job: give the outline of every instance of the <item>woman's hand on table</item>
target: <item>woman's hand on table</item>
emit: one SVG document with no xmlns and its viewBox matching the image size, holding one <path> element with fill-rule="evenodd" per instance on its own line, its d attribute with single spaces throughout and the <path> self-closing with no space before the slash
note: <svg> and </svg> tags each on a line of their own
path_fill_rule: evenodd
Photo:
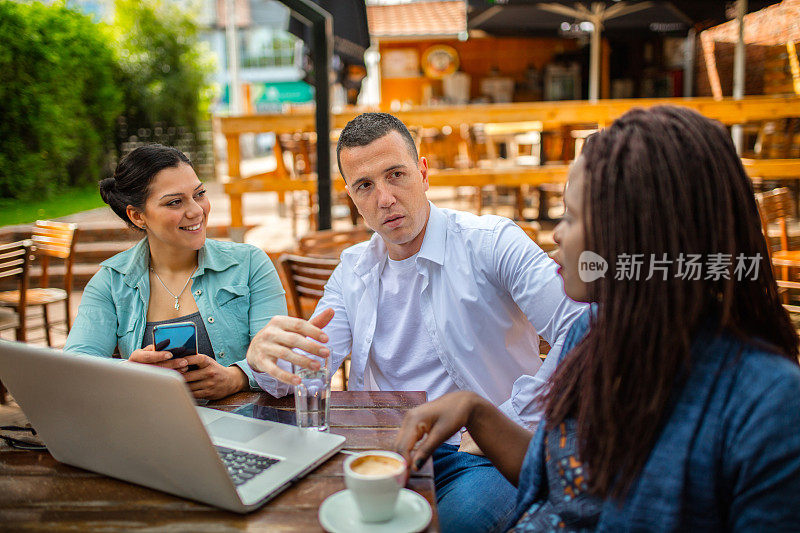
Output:
<svg viewBox="0 0 800 533">
<path fill-rule="evenodd" d="M 489 401 L 470 391 L 462 391 L 448 394 L 413 409 L 406 414 L 395 442 L 396 451 L 404 456 L 413 471 L 419 469 L 434 450 L 462 427 L 466 427 L 469 432 L 468 442 L 463 451 L 470 453 L 472 448 L 482 451 L 492 463 L 512 484 L 516 485 L 532 434 L 505 415 Z"/>
<path fill-rule="evenodd" d="M 320 366 L 320 362 L 295 352 L 296 348 L 323 359 L 329 357 L 331 351 L 322 344 L 328 341 L 328 336 L 321 330 L 333 319 L 334 311 L 330 307 L 309 321 L 287 316 L 275 316 L 253 337 L 247 352 L 247 361 L 251 368 L 257 372 L 267 373 L 278 380 L 291 385 L 300 384 L 300 377 L 281 368 L 277 364 L 279 360 L 284 360 L 294 365 L 316 371 Z"/>
<path fill-rule="evenodd" d="M 187 371 L 188 365 L 184 358 L 173 358 L 172 352 L 159 350 L 152 343 L 144 348 L 133 351 L 126 361 L 157 366 L 178 371 L 184 373 Z"/>
<path fill-rule="evenodd" d="M 473 392 L 462 391 L 448 394 L 433 401 L 414 408 L 405 415 L 395 442 L 395 450 L 404 457 L 410 466 L 412 471 L 418 470 L 432 453 L 439 446 L 468 423 L 474 406 L 481 398 Z"/>
<path fill-rule="evenodd" d="M 222 398 L 243 390 L 249 385 L 249 381 L 245 373 L 236 364 L 227 367 L 220 364 L 213 358 L 203 354 L 194 354 L 183 358 L 188 365 L 196 365 L 197 369 L 185 371 L 184 377 L 194 397 L 214 400 Z"/>
</svg>

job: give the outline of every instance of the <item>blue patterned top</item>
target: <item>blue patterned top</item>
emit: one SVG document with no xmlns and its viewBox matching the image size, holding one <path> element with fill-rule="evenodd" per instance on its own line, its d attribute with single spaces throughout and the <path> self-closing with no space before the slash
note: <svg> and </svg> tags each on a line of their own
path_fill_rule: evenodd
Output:
<svg viewBox="0 0 800 533">
<path fill-rule="evenodd" d="M 512 531 L 516 533 L 575 532 L 591 531 L 596 527 L 602 507 L 602 500 L 588 493 L 587 473 L 583 464 L 578 458 L 576 424 L 574 420 L 567 420 L 552 430 L 547 431 L 544 438 L 545 463 L 547 478 L 547 497 L 532 504 L 519 520 L 516 526 Z"/>
</svg>

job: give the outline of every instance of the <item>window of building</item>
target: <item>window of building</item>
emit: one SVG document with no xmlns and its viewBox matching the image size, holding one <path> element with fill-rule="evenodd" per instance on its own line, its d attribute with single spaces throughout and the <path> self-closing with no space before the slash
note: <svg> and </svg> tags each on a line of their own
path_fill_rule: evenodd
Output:
<svg viewBox="0 0 800 533">
<path fill-rule="evenodd" d="M 301 51 L 301 43 L 296 37 L 286 31 L 259 27 L 240 30 L 240 49 L 241 67 L 249 68 L 300 67 Z"/>
</svg>

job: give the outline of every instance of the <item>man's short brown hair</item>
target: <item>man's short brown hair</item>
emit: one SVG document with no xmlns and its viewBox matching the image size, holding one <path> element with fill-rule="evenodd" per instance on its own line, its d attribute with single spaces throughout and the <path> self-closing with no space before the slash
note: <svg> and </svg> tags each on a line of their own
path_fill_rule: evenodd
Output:
<svg viewBox="0 0 800 533">
<path fill-rule="evenodd" d="M 406 142 L 415 162 L 418 158 L 418 152 L 413 138 L 405 124 L 396 117 L 388 113 L 368 112 L 357 116 L 348 123 L 342 131 L 339 137 L 336 151 L 338 168 L 343 177 L 340 156 L 341 151 L 346 148 L 365 146 L 394 131 L 398 132 Z"/>
</svg>

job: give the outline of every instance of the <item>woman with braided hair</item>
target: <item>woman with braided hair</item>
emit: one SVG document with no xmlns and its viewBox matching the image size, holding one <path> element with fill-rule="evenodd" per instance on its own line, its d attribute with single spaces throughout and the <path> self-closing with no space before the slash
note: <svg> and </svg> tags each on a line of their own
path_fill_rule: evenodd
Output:
<svg viewBox="0 0 800 533">
<path fill-rule="evenodd" d="M 565 196 L 566 211 L 554 234 L 559 247 L 555 257 L 568 297 L 593 304 L 573 326 L 542 401 L 543 420 L 533 436 L 476 395 L 459 391 L 409 412 L 398 437 L 397 446 L 415 469 L 442 440 L 463 426 L 499 470 L 520 489 L 514 531 L 632 531 L 797 530 L 800 526 L 800 383 L 798 336 L 780 302 L 752 189 L 726 129 L 719 124 L 685 108 L 667 106 L 631 111 L 589 139 L 571 169 Z"/>
<path fill-rule="evenodd" d="M 245 360 L 246 352 L 252 338 L 274 315 L 287 314 L 284 292 L 275 268 L 262 250 L 247 244 L 216 241 L 205 237 L 210 206 L 204 185 L 198 178 L 187 156 L 174 148 L 152 144 L 135 149 L 121 160 L 113 176 L 100 181 L 100 192 L 103 199 L 120 218 L 144 237 L 137 245 L 103 262 L 100 269 L 85 288 L 75 321 L 64 348 L 68 352 L 109 357 L 117 350 L 128 361 L 159 366 L 180 371 L 197 399 L 218 399 L 242 390 L 258 387 Z M 153 343 L 153 329 L 156 325 L 192 321 L 197 326 L 198 354 L 173 358 L 171 352 L 157 350 Z"/>
</svg>

